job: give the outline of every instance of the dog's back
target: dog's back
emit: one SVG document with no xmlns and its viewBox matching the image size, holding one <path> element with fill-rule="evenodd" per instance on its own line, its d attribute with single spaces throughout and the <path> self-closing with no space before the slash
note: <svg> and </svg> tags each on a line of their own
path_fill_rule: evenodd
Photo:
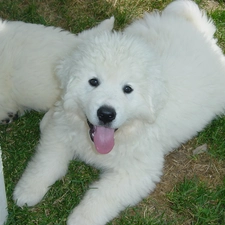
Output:
<svg viewBox="0 0 225 225">
<path fill-rule="evenodd" d="M 167 101 L 164 107 L 158 115 L 155 125 L 161 127 L 162 132 L 161 141 L 166 147 L 165 152 L 169 151 L 191 138 L 204 128 L 215 116 L 224 112 L 225 106 L 225 58 L 221 50 L 217 45 L 214 36 L 215 28 L 211 20 L 207 18 L 206 14 L 198 8 L 198 7 L 193 1 L 183 0 L 179 0 L 172 3 L 160 14 L 158 12 L 144 15 L 144 18 L 136 21 L 125 29 L 125 33 L 142 36 L 143 39 L 148 42 L 151 47 L 155 52 L 160 62 L 161 67 L 162 79 L 164 79 L 167 86 Z"/>
<path fill-rule="evenodd" d="M 31 24 L 22 22 L 16 22 L 0 21 L 0 55 L 1 59 L 0 66 L 0 121 L 7 123 L 14 117 L 19 110 L 21 114 L 25 109 L 45 110 L 49 108 L 56 100 L 59 95 L 59 85 L 54 73 L 56 63 L 70 51 L 75 45 L 77 41 L 74 35 L 59 28 L 50 27 L 46 27 L 42 25 Z"/>
</svg>

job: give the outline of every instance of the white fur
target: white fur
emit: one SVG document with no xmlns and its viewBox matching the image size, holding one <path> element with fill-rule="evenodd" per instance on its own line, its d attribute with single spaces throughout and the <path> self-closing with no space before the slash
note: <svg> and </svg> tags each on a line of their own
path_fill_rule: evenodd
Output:
<svg viewBox="0 0 225 225">
<path fill-rule="evenodd" d="M 83 41 L 87 36 L 96 34 L 104 30 L 112 30 L 113 26 L 114 18 L 112 18 L 103 22 L 97 27 L 84 32 L 77 36 L 70 33 L 59 28 L 51 27 L 46 27 L 42 25 L 32 24 L 21 22 L 0 21 L 0 58 L 1 56 L 0 68 L 0 122 L 8 118 L 8 113 L 15 114 L 18 112 L 23 115 L 24 110 L 30 109 L 39 110 L 48 110 L 56 101 L 60 94 L 59 83 L 55 75 L 55 68 L 58 63 L 78 45 L 81 40 Z"/>
<path fill-rule="evenodd" d="M 17 185 L 14 194 L 14 198 L 19 206 L 26 204 L 31 205 L 37 204 L 55 181 L 65 175 L 69 161 L 73 158 L 78 158 L 98 168 L 103 171 L 100 180 L 93 183 L 81 202 L 72 212 L 68 220 L 68 225 L 103 225 L 115 217 L 125 207 L 136 204 L 154 190 L 156 183 L 160 181 L 163 168 L 164 155 L 195 135 L 201 130 L 217 115 L 223 113 L 225 105 L 225 65 L 224 56 L 213 38 L 214 26 L 197 7 L 194 2 L 181 0 L 172 3 L 161 14 L 157 13 L 146 14 L 144 18 L 136 21 L 126 28 L 123 33 L 114 33 L 106 32 L 88 38 L 77 46 L 69 57 L 65 58 L 57 68 L 57 73 L 62 82 L 63 91 L 62 98 L 45 116 L 41 123 L 42 138 L 35 154 Z M 88 133 L 87 118 L 94 126 L 99 124 L 96 112 L 101 105 L 108 105 L 114 108 L 117 114 L 110 126 L 118 129 L 115 133 L 115 146 L 111 152 L 103 155 L 96 152 Z M 97 87 L 90 86 L 88 81 L 94 77 L 98 78 L 101 84 Z M 126 95 L 122 90 L 124 85 L 130 85 L 134 91 Z"/>
</svg>

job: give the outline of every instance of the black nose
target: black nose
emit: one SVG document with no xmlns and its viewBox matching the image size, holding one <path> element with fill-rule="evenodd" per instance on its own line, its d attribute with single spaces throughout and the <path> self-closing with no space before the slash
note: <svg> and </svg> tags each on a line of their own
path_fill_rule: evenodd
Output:
<svg viewBox="0 0 225 225">
<path fill-rule="evenodd" d="M 104 106 L 100 107 L 97 111 L 97 115 L 100 121 L 101 121 L 105 124 L 113 121 L 116 117 L 116 111 L 111 107 L 107 106 Z"/>
</svg>

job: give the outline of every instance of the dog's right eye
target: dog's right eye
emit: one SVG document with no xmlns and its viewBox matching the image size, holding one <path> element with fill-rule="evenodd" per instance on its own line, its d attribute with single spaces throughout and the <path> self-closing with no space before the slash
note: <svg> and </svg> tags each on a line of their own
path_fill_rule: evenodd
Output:
<svg viewBox="0 0 225 225">
<path fill-rule="evenodd" d="M 100 86 L 99 85 L 100 83 L 98 79 L 97 78 L 93 78 L 89 80 L 89 84 L 94 87 Z"/>
</svg>

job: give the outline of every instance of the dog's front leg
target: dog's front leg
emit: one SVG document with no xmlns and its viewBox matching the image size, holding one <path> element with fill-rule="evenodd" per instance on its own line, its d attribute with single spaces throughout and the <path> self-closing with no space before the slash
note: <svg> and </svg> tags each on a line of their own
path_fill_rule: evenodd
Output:
<svg viewBox="0 0 225 225">
<path fill-rule="evenodd" d="M 57 137 L 57 130 L 46 128 L 43 134 L 34 156 L 28 165 L 26 169 L 21 178 L 16 186 L 13 196 L 14 200 L 16 201 L 17 205 L 22 206 L 26 204 L 29 206 L 32 206 L 36 204 L 41 200 L 48 190 L 51 185 L 57 180 L 64 176 L 67 171 L 68 166 L 69 162 L 73 157 L 73 153 L 67 147 L 65 142 Z"/>
<path fill-rule="evenodd" d="M 90 189 L 86 194 L 84 198 L 81 202 L 73 211 L 69 217 L 67 224 L 70 225 L 103 225 L 118 215 L 120 211 L 124 210 L 126 207 L 134 205 L 138 203 L 142 199 L 148 195 L 154 189 L 155 185 L 159 180 L 161 175 L 162 166 L 162 162 L 158 164 L 158 168 L 154 168 L 154 170 L 147 170 L 145 171 L 140 168 L 138 169 L 139 171 L 131 169 L 130 171 L 121 171 L 107 172 L 103 174 L 101 179 L 93 184 Z"/>
</svg>

